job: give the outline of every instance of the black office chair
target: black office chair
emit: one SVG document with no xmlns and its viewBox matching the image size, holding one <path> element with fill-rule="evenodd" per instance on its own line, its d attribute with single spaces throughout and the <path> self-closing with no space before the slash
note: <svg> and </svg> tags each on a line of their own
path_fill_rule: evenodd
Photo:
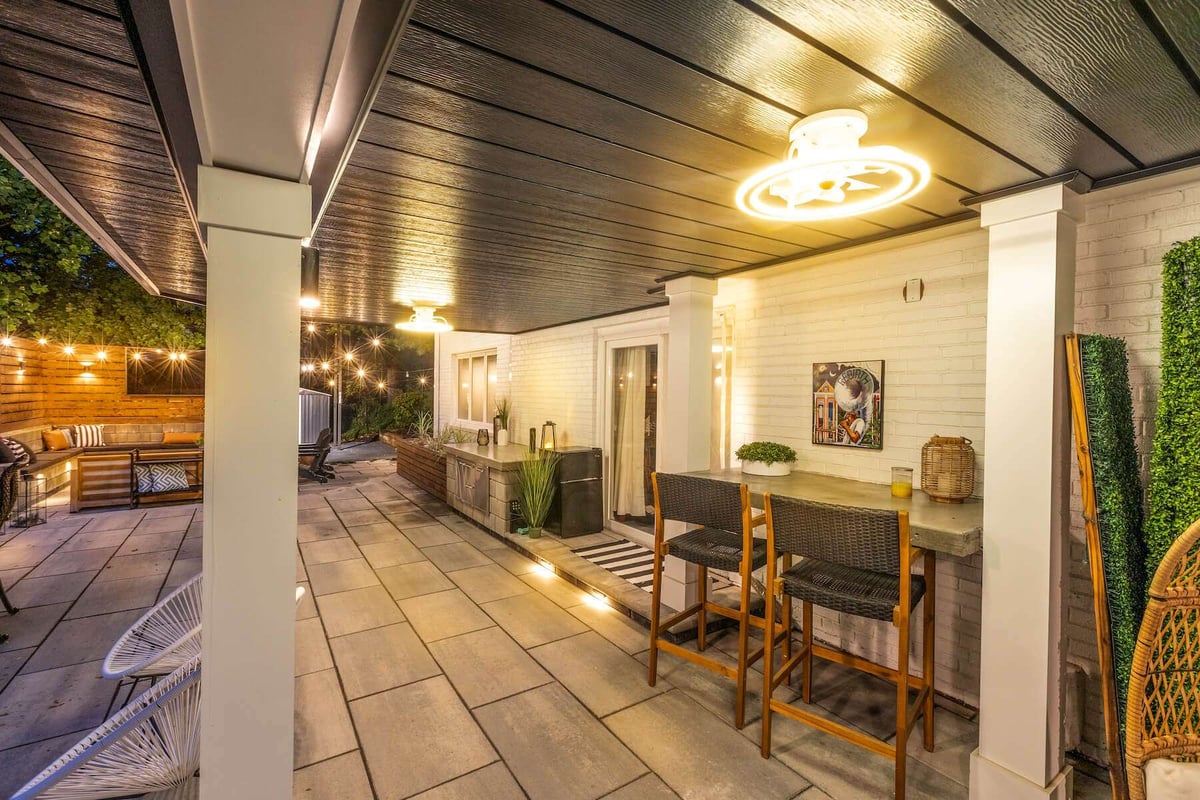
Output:
<svg viewBox="0 0 1200 800">
<path fill-rule="evenodd" d="M 6 523 L 16 504 L 18 489 L 18 478 L 22 469 L 19 463 L 11 463 L 6 465 L 0 465 L 0 520 L 0 528 Z M 9 615 L 16 614 L 19 610 L 12 605 L 5 592 L 2 582 L 0 582 L 0 602 Z M 9 636 L 5 634 L 0 634 L 0 645 L 8 640 Z"/>
</svg>

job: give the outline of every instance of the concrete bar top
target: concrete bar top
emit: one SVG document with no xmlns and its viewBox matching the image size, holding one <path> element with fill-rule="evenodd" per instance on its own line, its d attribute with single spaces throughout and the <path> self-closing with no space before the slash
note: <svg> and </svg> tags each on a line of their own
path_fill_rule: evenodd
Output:
<svg viewBox="0 0 1200 800">
<path fill-rule="evenodd" d="M 529 451 L 527 446 L 519 444 L 510 444 L 502 446 L 491 444 L 483 447 L 472 442 L 468 443 L 450 443 L 445 445 L 445 450 L 447 454 L 456 458 L 481 464 L 498 470 L 516 470 L 519 463 L 524 460 Z"/>
<path fill-rule="evenodd" d="M 915 486 L 911 500 L 891 497 L 889 485 L 864 482 L 800 471 L 779 477 L 766 477 L 743 474 L 738 468 L 687 473 L 691 475 L 748 485 L 756 508 L 762 508 L 764 493 L 826 503 L 868 508 L 906 510 L 909 514 L 912 544 L 925 549 L 960 557 L 972 555 L 980 551 L 982 538 L 983 502 L 972 497 L 961 504 L 946 504 L 933 501 Z"/>
</svg>

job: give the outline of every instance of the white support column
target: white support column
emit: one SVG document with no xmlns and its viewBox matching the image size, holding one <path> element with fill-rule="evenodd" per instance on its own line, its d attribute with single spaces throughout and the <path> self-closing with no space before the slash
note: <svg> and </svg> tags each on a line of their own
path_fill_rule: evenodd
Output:
<svg viewBox="0 0 1200 800">
<path fill-rule="evenodd" d="M 684 276 L 666 282 L 666 294 L 669 299 L 669 317 L 666 368 L 666 448 L 659 458 L 662 471 L 675 473 L 710 469 L 712 383 L 713 299 L 717 290 L 716 279 L 697 276 Z M 696 600 L 696 569 L 694 565 L 670 557 L 664 569 L 663 602 L 679 611 L 689 606 Z M 669 523 L 665 533 L 668 538 L 685 530 L 681 524 Z"/>
<path fill-rule="evenodd" d="M 296 537 L 300 239 L 308 234 L 311 222 L 310 187 L 284 181 L 202 166 L 199 173 L 199 220 L 207 226 L 207 325 L 205 439 L 203 675 L 201 750 L 201 797 L 205 800 L 237 798 L 288 800 L 292 797 Z"/>
<path fill-rule="evenodd" d="M 980 743 L 971 760 L 970 791 L 971 800 L 1068 800 L 1072 786 L 1071 768 L 1064 766 L 1062 681 L 1064 670 L 1064 566 L 1069 507 L 1070 430 L 1063 337 L 1073 327 L 1076 224 L 1082 213 L 1080 198 L 1064 185 L 1051 185 L 982 204 L 982 224 L 989 230 L 986 384 L 985 457 L 986 493 L 984 518 Z"/>
</svg>

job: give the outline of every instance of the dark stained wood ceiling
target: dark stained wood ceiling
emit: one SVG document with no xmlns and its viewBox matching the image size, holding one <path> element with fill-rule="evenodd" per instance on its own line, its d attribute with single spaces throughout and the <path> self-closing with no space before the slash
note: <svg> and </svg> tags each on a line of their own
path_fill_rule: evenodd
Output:
<svg viewBox="0 0 1200 800">
<path fill-rule="evenodd" d="M 963 218 L 962 199 L 1077 170 L 1099 181 L 1200 157 L 1200 0 L 673 0 L 667 3 L 625 0 L 420 0 L 317 234 L 322 256 L 322 317 L 387 323 L 407 315 L 403 301 L 434 299 L 459 329 L 517 332 L 663 302 L 649 292 L 662 277 L 682 272 L 719 274 Z M 133 54 L 111 2 L 90 0 L 91 11 L 50 0 L 14 0 L 0 4 L 0 117 L 139 258 L 159 285 L 184 294 L 202 291 L 203 265 Z M 765 223 L 742 215 L 732 202 L 739 181 L 783 156 L 789 126 L 806 115 L 836 107 L 858 108 L 871 118 L 865 144 L 896 144 L 927 159 L 936 177 L 909 203 L 856 219 L 804 224 Z"/>
</svg>

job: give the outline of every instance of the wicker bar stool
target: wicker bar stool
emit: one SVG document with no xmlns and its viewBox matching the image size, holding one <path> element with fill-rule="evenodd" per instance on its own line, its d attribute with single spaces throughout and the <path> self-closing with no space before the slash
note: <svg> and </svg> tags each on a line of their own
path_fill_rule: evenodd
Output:
<svg viewBox="0 0 1200 800">
<path fill-rule="evenodd" d="M 753 538 L 754 526 L 764 523 L 765 517 L 752 517 L 748 487 L 716 480 L 655 472 L 652 476 L 655 510 L 655 545 L 649 659 L 649 685 L 655 685 L 657 677 L 657 659 L 660 648 L 738 682 L 734 724 L 740 729 L 744 726 L 746 677 L 750 665 L 763 656 L 764 647 L 749 648 L 750 626 L 766 628 L 763 618 L 750 613 L 751 573 L 765 564 L 767 559 L 767 543 Z M 698 602 L 660 623 L 663 561 L 668 554 L 699 566 Z M 733 668 L 701 654 L 706 648 L 706 627 L 708 612 L 738 621 L 738 667 Z M 740 573 L 741 593 L 739 608 L 735 610 L 710 601 L 708 597 L 708 572 L 710 568 Z M 697 617 L 697 652 L 663 639 L 661 633 L 693 615 Z M 702 526 L 668 540 L 664 540 L 664 524 L 667 519 Z"/>
<path fill-rule="evenodd" d="M 911 546 L 908 512 L 846 507 L 765 495 L 768 551 L 767 586 L 773 597 L 795 597 L 802 601 L 802 644 L 792 656 L 786 653 L 778 671 L 764 670 L 762 756 L 770 757 L 772 713 L 776 712 L 895 760 L 895 798 L 904 799 L 907 739 L 919 716 L 925 716 L 924 748 L 933 751 L 935 554 Z M 772 697 L 774 690 L 789 677 L 796 666 L 803 665 L 801 699 L 810 704 L 813 656 L 840 663 L 896 683 L 896 743 L 892 745 Z M 898 666 L 897 670 L 812 642 L 813 604 L 848 614 L 893 623 L 899 630 Z M 910 619 L 913 609 L 924 599 L 923 672 L 918 678 L 909 672 Z M 767 617 L 765 664 L 773 664 L 774 645 L 773 614 Z M 924 559 L 924 576 L 911 573 L 914 560 Z M 803 557 L 796 566 L 789 566 L 792 554 Z M 783 572 L 775 573 L 778 558 L 784 558 Z M 910 703 L 909 689 L 919 692 Z"/>
</svg>

